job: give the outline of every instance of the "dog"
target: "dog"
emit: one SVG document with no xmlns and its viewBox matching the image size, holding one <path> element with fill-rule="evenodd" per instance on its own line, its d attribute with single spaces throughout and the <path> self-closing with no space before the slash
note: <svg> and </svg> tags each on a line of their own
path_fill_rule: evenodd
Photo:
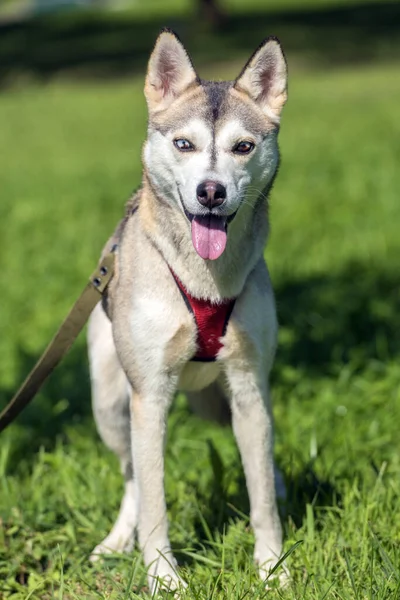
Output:
<svg viewBox="0 0 400 600">
<path fill-rule="evenodd" d="M 94 549 L 91 559 L 132 548 L 136 531 L 148 574 L 151 593 L 164 588 L 177 590 L 184 585 L 170 547 L 163 480 L 164 468 L 163 458 L 167 413 L 176 392 L 184 391 L 193 410 L 206 417 L 222 420 L 228 409 L 244 468 L 251 509 L 251 523 L 255 537 L 254 557 L 261 577 L 265 580 L 282 553 L 282 531 L 277 508 L 273 453 L 273 429 L 268 378 L 276 349 L 277 321 L 272 287 L 263 255 L 268 236 L 268 196 L 279 166 L 278 133 L 281 112 L 287 98 L 287 65 L 279 40 L 270 36 L 256 50 L 234 82 L 205 81 L 199 78 L 182 43 L 171 30 L 161 31 L 149 60 L 144 92 L 148 108 L 148 135 L 142 152 L 143 170 L 142 186 L 127 204 L 126 214 L 104 251 L 115 250 L 116 268 L 105 301 L 94 309 L 89 322 L 88 342 L 94 416 L 101 438 L 118 455 L 125 480 L 125 490 L 118 517 L 109 535 Z"/>
</svg>

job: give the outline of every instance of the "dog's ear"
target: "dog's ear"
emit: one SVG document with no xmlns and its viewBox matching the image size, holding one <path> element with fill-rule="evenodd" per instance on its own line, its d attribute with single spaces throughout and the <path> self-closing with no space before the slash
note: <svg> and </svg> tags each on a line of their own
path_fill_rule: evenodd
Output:
<svg viewBox="0 0 400 600">
<path fill-rule="evenodd" d="M 287 64 L 279 41 L 273 37 L 268 37 L 260 46 L 251 57 L 235 82 L 234 86 L 237 90 L 246 92 L 261 108 L 266 114 L 275 119 L 279 119 L 281 111 L 287 99 Z"/>
<path fill-rule="evenodd" d="M 150 112 L 157 112 L 166 108 L 189 86 L 198 81 L 198 77 L 193 67 L 190 59 L 184 47 L 176 35 L 168 29 L 164 29 L 159 36 L 157 40 L 149 61 L 144 91 L 148 106 Z"/>
</svg>

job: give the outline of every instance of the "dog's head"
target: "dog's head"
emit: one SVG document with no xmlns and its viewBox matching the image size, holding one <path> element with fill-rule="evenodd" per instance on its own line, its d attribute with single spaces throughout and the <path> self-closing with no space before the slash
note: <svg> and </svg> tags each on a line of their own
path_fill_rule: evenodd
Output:
<svg viewBox="0 0 400 600">
<path fill-rule="evenodd" d="M 145 166 L 152 185 L 163 197 L 187 217 L 195 250 L 203 259 L 217 259 L 225 249 L 229 224 L 244 203 L 251 204 L 264 193 L 273 179 L 278 165 L 277 135 L 281 111 L 287 98 L 287 66 L 280 44 L 276 38 L 267 38 L 252 56 L 236 80 L 232 82 L 203 81 L 197 76 L 187 52 L 175 34 L 165 29 L 160 35 L 150 58 L 145 86 L 145 92 L 149 113 L 148 137 L 144 150 Z"/>
</svg>

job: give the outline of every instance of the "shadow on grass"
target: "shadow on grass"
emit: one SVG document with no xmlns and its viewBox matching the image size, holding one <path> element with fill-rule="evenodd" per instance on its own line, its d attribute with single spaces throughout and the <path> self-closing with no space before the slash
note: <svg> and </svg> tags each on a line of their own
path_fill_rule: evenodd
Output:
<svg viewBox="0 0 400 600">
<path fill-rule="evenodd" d="M 21 459 L 28 463 L 30 456 L 33 461 L 35 453 L 42 447 L 49 451 L 54 447 L 56 440 L 65 438 L 66 432 L 66 426 L 72 426 L 87 421 L 88 431 L 94 431 L 91 415 L 90 386 L 86 348 L 80 339 L 54 372 L 48 379 L 42 389 L 32 401 L 22 412 L 16 420 L 16 431 L 12 438 L 10 452 L 7 463 L 8 470 L 12 472 L 18 465 Z M 23 381 L 33 367 L 39 357 L 30 355 L 20 349 L 18 354 L 19 372 L 19 383 Z M 4 407 L 16 390 L 0 390 L 0 407 Z"/>
<path fill-rule="evenodd" d="M 398 278 L 392 274 L 376 271 L 362 264 L 350 264 L 338 274 L 316 276 L 302 280 L 285 282 L 275 289 L 279 319 L 282 331 L 282 340 L 279 347 L 274 377 L 279 379 L 281 371 L 287 366 L 302 369 L 307 376 L 326 374 L 336 374 L 338 366 L 351 362 L 354 369 L 362 368 L 373 359 L 384 362 L 400 355 L 400 290 Z"/>
<path fill-rule="evenodd" d="M 376 59 L 392 59 L 400 57 L 400 5 L 393 2 L 371 1 L 334 7 L 315 6 L 305 9 L 291 9 L 271 11 L 254 11 L 228 15 L 222 31 L 212 32 L 196 18 L 150 19 L 138 18 L 132 15 L 108 15 L 85 11 L 42 17 L 18 23 L 3 23 L 0 27 L 0 85 L 12 81 L 15 75 L 28 74 L 45 81 L 53 76 L 64 72 L 93 77 L 113 77 L 139 70 L 143 72 L 156 35 L 163 26 L 170 26 L 188 42 L 197 64 L 233 60 L 253 51 L 254 45 L 270 34 L 278 35 L 291 59 L 310 61 L 326 66 L 355 61 L 366 62 Z"/>
<path fill-rule="evenodd" d="M 221 535 L 225 534 L 230 523 L 240 520 L 250 525 L 250 506 L 243 469 L 241 467 L 239 475 L 235 474 L 235 487 L 238 491 L 234 494 L 227 492 L 229 475 L 225 470 L 222 459 L 217 448 L 211 445 L 210 450 L 210 458 L 213 474 L 213 480 L 206 492 L 197 492 L 198 505 L 201 509 L 201 515 L 194 518 L 194 529 L 195 533 L 192 541 L 193 553 L 197 547 L 200 553 L 206 548 L 218 541 L 217 532 Z M 294 524 L 298 528 L 303 524 L 307 511 L 307 505 L 311 505 L 316 512 L 320 508 L 341 506 L 341 495 L 330 480 L 318 478 L 311 463 L 305 465 L 301 471 L 291 476 L 286 482 L 286 499 L 279 499 L 279 510 L 283 526 Z M 180 565 L 189 566 L 197 562 L 194 554 L 187 555 L 185 546 L 174 543 L 174 547 L 179 557 Z"/>
<path fill-rule="evenodd" d="M 286 481 L 286 499 L 279 499 L 281 517 L 285 523 L 290 519 L 298 528 L 302 524 L 307 504 L 311 504 L 315 508 L 331 506 L 340 504 L 340 497 L 334 485 L 328 480 L 321 480 L 314 471 L 312 463 L 305 465 L 301 471 Z M 235 483 L 238 490 L 234 495 L 229 495 L 222 484 L 223 478 L 223 467 L 215 468 L 215 464 L 223 465 L 217 448 L 213 448 L 211 455 L 214 479 L 212 488 L 208 497 L 200 499 L 203 512 L 202 517 L 206 522 L 210 531 L 218 531 L 223 532 L 228 522 L 240 516 L 250 514 L 250 507 L 245 478 L 243 470 L 241 469 L 239 480 Z M 197 541 L 207 543 L 208 538 L 205 533 L 202 521 L 199 518 L 196 524 Z"/>
</svg>

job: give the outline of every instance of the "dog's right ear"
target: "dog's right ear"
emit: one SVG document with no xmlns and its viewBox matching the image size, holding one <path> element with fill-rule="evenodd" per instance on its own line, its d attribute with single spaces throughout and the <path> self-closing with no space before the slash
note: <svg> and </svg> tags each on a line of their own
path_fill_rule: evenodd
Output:
<svg viewBox="0 0 400 600">
<path fill-rule="evenodd" d="M 149 61 L 144 91 L 148 106 L 150 112 L 157 112 L 165 109 L 189 86 L 197 82 L 198 78 L 187 52 L 178 38 L 172 31 L 166 29 L 162 31 L 157 40 Z"/>
</svg>

